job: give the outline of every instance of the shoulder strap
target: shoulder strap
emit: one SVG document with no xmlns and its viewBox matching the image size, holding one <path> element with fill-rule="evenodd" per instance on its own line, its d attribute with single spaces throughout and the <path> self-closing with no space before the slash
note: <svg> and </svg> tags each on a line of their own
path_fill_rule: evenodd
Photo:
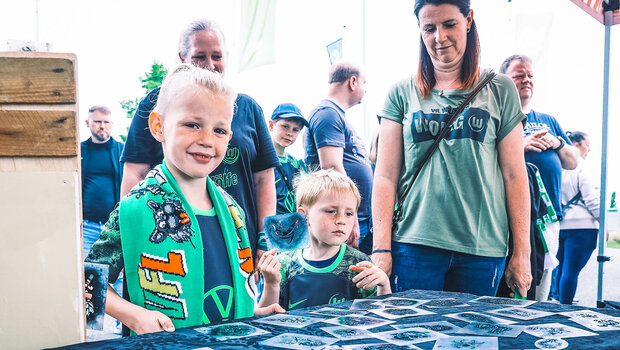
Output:
<svg viewBox="0 0 620 350">
<path fill-rule="evenodd" d="M 275 167 L 280 174 L 286 186 L 290 192 L 294 192 L 294 190 L 289 182 L 289 180 L 288 178 L 281 167 L 283 166 L 280 164 L 279 164 Z"/>
<path fill-rule="evenodd" d="M 424 166 L 438 147 L 439 144 L 449 131 L 452 124 L 458 115 L 460 115 L 468 104 L 472 101 L 482 88 L 483 88 L 497 75 L 492 69 L 483 80 L 483 81 L 478 84 L 461 104 L 455 109 L 450 111 L 450 113 L 442 130 L 435 139 L 433 143 L 426 152 L 423 157 L 418 168 L 415 173 L 413 179 L 409 184 L 398 201 L 398 208 L 402 207 L 402 203 L 408 192 L 417 178 Z"/>
<path fill-rule="evenodd" d="M 573 205 L 578 203 L 581 199 L 581 192 L 578 192 L 575 196 L 568 201 L 564 206 L 564 208 L 567 208 Z"/>
<path fill-rule="evenodd" d="M 579 177 L 577 177 L 577 188 L 578 192 L 565 204 L 562 204 L 562 209 L 563 211 L 574 205 L 578 204 L 579 200 L 580 202 L 582 198 L 582 195 L 579 182 Z"/>
</svg>

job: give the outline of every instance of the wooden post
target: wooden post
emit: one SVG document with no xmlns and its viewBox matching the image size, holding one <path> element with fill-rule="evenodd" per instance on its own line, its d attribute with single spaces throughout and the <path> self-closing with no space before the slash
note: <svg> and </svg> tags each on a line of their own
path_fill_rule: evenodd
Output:
<svg viewBox="0 0 620 350">
<path fill-rule="evenodd" d="M 77 91 L 77 62 L 74 54 L 23 52 L 0 52 L 0 311 L 0 344 L 5 348 L 24 349 L 59 346 L 86 341 L 83 289 L 83 266 L 81 226 L 81 202 Z"/>
</svg>

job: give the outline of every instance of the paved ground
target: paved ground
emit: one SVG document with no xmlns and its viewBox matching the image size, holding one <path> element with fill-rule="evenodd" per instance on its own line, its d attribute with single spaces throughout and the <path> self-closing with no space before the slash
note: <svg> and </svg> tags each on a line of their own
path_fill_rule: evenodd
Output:
<svg viewBox="0 0 620 350">
<path fill-rule="evenodd" d="M 115 319 L 105 314 L 104 325 L 104 329 L 101 331 L 87 329 L 87 341 L 91 342 L 92 341 L 96 341 L 108 339 L 116 338 L 120 337 L 120 334 L 115 334 L 114 332 L 116 323 Z"/>
<path fill-rule="evenodd" d="M 575 298 L 579 301 L 577 305 L 589 307 L 596 307 L 598 282 L 598 263 L 595 258 L 598 254 L 598 247 L 591 257 L 586 266 L 581 272 L 579 277 L 578 286 Z M 605 252 L 605 256 L 610 256 L 613 260 L 604 264 L 604 273 L 602 282 L 603 288 L 602 300 L 610 300 L 620 302 L 620 249 L 611 248 L 607 248 Z"/>
<path fill-rule="evenodd" d="M 592 255 L 588 263 L 581 273 L 579 279 L 577 291 L 575 297 L 578 301 L 577 305 L 588 307 L 596 307 L 598 282 L 598 264 L 596 260 L 598 253 L 598 248 Z M 604 264 L 603 289 L 603 300 L 610 300 L 620 302 L 620 290 L 619 286 L 620 276 L 620 249 L 612 248 L 607 248 L 605 254 L 613 260 Z M 88 341 L 94 341 L 121 337 L 117 334 L 114 334 L 115 320 L 106 315 L 103 331 L 98 331 L 88 330 Z"/>
</svg>

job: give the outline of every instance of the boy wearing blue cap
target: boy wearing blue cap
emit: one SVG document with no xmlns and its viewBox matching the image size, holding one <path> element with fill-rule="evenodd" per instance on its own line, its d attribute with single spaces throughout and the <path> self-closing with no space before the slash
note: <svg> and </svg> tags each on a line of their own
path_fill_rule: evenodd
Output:
<svg viewBox="0 0 620 350">
<path fill-rule="evenodd" d="M 275 180 L 277 199 L 277 205 L 276 214 L 292 213 L 296 211 L 296 202 L 293 187 L 293 179 L 301 170 L 305 169 L 304 163 L 285 152 L 286 147 L 291 146 L 296 140 L 300 132 L 308 123 L 297 106 L 291 103 L 284 103 L 277 106 L 273 113 L 269 122 L 269 129 L 271 133 L 272 141 L 280 162 L 279 166 L 275 168 Z"/>
</svg>

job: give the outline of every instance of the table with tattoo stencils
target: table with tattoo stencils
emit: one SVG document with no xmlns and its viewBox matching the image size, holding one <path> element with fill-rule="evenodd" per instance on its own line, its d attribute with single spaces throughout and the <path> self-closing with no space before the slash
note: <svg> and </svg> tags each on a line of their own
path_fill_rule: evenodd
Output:
<svg viewBox="0 0 620 350">
<path fill-rule="evenodd" d="M 474 296 L 470 294 L 430 291 L 411 290 L 386 296 L 300 309 L 281 314 L 250 318 L 222 324 L 179 329 L 172 333 L 162 332 L 102 341 L 69 345 L 61 349 L 270 349 L 286 348 L 292 349 L 537 349 L 620 349 L 620 310 L 587 308 L 575 306 L 511 299 Z"/>
</svg>

